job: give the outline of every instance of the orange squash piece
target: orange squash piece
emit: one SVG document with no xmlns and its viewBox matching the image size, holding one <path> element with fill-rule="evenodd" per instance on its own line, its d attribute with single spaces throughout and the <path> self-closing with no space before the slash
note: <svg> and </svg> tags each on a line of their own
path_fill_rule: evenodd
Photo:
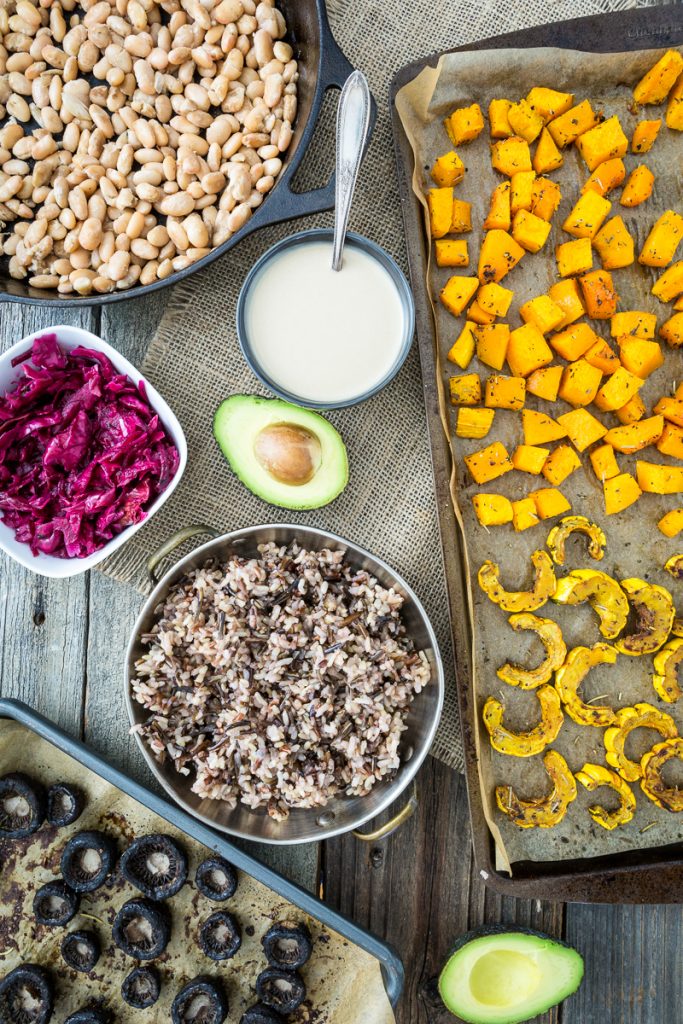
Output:
<svg viewBox="0 0 683 1024">
<path fill-rule="evenodd" d="M 655 105 L 664 101 L 683 70 L 683 58 L 677 50 L 672 49 L 667 51 L 643 77 L 634 88 L 633 95 L 636 102 L 642 105 L 651 104 Z"/>
<path fill-rule="evenodd" d="M 549 343 L 561 357 L 569 361 L 577 360 L 582 356 L 598 341 L 598 337 L 589 325 L 584 321 L 574 324 L 562 331 L 556 333 L 549 338 Z"/>
<path fill-rule="evenodd" d="M 532 498 L 529 497 L 512 502 L 513 514 L 512 524 L 516 532 L 521 532 L 538 524 L 540 520 L 537 512 L 535 503 Z"/>
<path fill-rule="evenodd" d="M 563 494 L 555 487 L 543 488 L 531 492 L 529 496 L 533 499 L 539 518 L 543 520 L 563 514 L 571 510 L 571 504 Z"/>
<path fill-rule="evenodd" d="M 564 310 L 554 302 L 549 295 L 540 295 L 528 301 L 520 306 L 519 311 L 520 316 L 525 323 L 533 323 L 544 335 L 556 328 L 564 318 Z"/>
<path fill-rule="evenodd" d="M 568 432 L 565 427 L 545 414 L 537 411 L 524 408 L 522 412 L 522 421 L 524 440 L 525 445 L 540 445 L 564 438 Z"/>
<path fill-rule="evenodd" d="M 520 210 L 530 210 L 532 198 L 532 190 L 536 175 L 535 171 L 522 171 L 514 173 L 510 180 L 511 189 L 510 194 L 510 203 L 512 216 Z"/>
<path fill-rule="evenodd" d="M 529 145 L 525 139 L 514 135 L 508 138 L 502 139 L 493 144 L 491 148 L 491 162 L 494 169 L 508 177 L 519 171 L 529 171 L 533 170 Z"/>
<path fill-rule="evenodd" d="M 469 263 L 468 245 L 466 240 L 437 239 L 435 243 L 435 255 L 437 266 L 442 267 L 467 267 Z"/>
<path fill-rule="evenodd" d="M 479 279 L 481 283 L 498 282 L 515 266 L 524 255 L 525 251 L 515 240 L 512 236 L 503 230 L 494 229 L 486 232 L 480 251 L 478 270 Z"/>
<path fill-rule="evenodd" d="M 463 369 L 467 368 L 474 354 L 475 344 L 474 326 L 471 322 L 467 321 L 460 334 L 448 352 L 446 358 Z"/>
<path fill-rule="evenodd" d="M 584 408 L 578 408 L 557 417 L 557 421 L 564 430 L 572 443 L 579 452 L 583 452 L 593 444 L 604 437 L 608 429 L 595 417 Z"/>
<path fill-rule="evenodd" d="M 653 416 L 631 424 L 614 428 L 608 431 L 604 438 L 605 442 L 611 445 L 615 450 L 625 454 L 632 454 L 657 442 L 661 435 L 664 427 L 663 416 Z"/>
<path fill-rule="evenodd" d="M 586 406 L 593 401 L 598 390 L 602 379 L 602 372 L 583 359 L 578 359 L 565 368 L 559 393 L 560 398 L 575 407 Z"/>
<path fill-rule="evenodd" d="M 515 213 L 512 224 L 512 237 L 526 250 L 533 253 L 538 252 L 545 244 L 548 238 L 551 227 L 550 223 L 524 209 L 520 209 Z"/>
<path fill-rule="evenodd" d="M 515 134 L 523 138 L 531 144 L 540 134 L 543 128 L 544 122 L 539 113 L 534 110 L 526 99 L 523 98 L 516 103 L 511 104 L 508 113 L 508 120 Z"/>
<path fill-rule="evenodd" d="M 636 466 L 637 481 L 642 491 L 650 493 L 665 494 L 674 494 L 683 491 L 683 467 L 677 467 L 642 461 L 637 461 Z"/>
<path fill-rule="evenodd" d="M 606 161 L 596 167 L 582 187 L 582 192 L 595 191 L 599 195 L 604 197 L 615 188 L 623 183 L 626 173 L 624 162 L 621 158 L 615 158 Z"/>
<path fill-rule="evenodd" d="M 479 360 L 494 369 L 499 371 L 503 368 L 507 354 L 510 336 L 510 330 L 508 324 L 490 324 L 492 325 L 477 326 L 473 328 L 476 344 L 476 350 Z"/>
<path fill-rule="evenodd" d="M 603 374 L 608 376 L 614 373 L 618 369 L 621 364 L 619 358 L 609 345 L 604 339 L 600 338 L 586 351 L 585 356 L 586 361 L 601 370 Z"/>
<path fill-rule="evenodd" d="M 455 316 L 459 316 L 463 311 L 479 287 L 479 280 L 474 277 L 464 277 L 453 275 L 448 281 L 440 293 L 439 297 L 445 308 Z"/>
<path fill-rule="evenodd" d="M 660 437 L 656 446 L 661 453 L 679 460 L 683 461 L 683 428 L 667 422 L 664 426 Z"/>
<path fill-rule="evenodd" d="M 528 323 L 512 331 L 511 330 L 507 354 L 508 365 L 515 376 L 526 377 L 535 370 L 552 362 L 553 354 L 539 329 L 534 324 Z"/>
<path fill-rule="evenodd" d="M 514 468 L 520 471 L 539 476 L 549 455 L 548 449 L 542 447 L 523 444 L 518 446 L 512 457 L 512 461 Z"/>
<path fill-rule="evenodd" d="M 594 191 L 590 190 L 581 195 L 562 225 L 564 230 L 569 234 L 577 238 L 586 238 L 593 239 L 600 229 L 603 223 L 609 214 L 612 204 L 609 200 L 599 195 Z"/>
<path fill-rule="evenodd" d="M 654 338 L 655 334 L 657 319 L 656 315 L 642 310 L 617 312 L 610 320 L 610 333 L 612 337 L 619 338 L 624 335 L 631 335 L 650 340 Z"/>
<path fill-rule="evenodd" d="M 662 122 L 661 117 L 653 120 L 643 120 L 638 122 L 635 127 L 632 135 L 631 144 L 631 151 L 638 154 L 649 152 L 657 138 Z"/>
<path fill-rule="evenodd" d="M 552 285 L 548 291 L 549 298 L 564 311 L 563 320 L 556 326 L 560 330 L 584 316 L 585 310 L 579 285 L 575 278 L 567 278 Z"/>
<path fill-rule="evenodd" d="M 666 396 L 659 399 L 653 410 L 655 413 L 663 415 L 665 419 L 679 426 L 683 426 L 683 399 L 675 397 L 670 397 Z"/>
<path fill-rule="evenodd" d="M 630 473 L 625 472 L 604 481 L 603 487 L 604 493 L 605 511 L 607 515 L 615 514 L 629 507 L 639 499 L 642 493 L 640 486 Z"/>
<path fill-rule="evenodd" d="M 593 110 L 589 100 L 585 100 L 555 118 L 549 123 L 548 128 L 551 135 L 558 147 L 563 148 L 575 142 L 582 134 L 595 126 L 599 121 L 599 117 Z"/>
<path fill-rule="evenodd" d="M 453 150 L 444 154 L 437 158 L 431 170 L 431 176 L 435 183 L 440 187 L 453 186 L 460 182 L 465 176 L 465 167 L 462 161 L 456 152 Z"/>
<path fill-rule="evenodd" d="M 674 86 L 669 95 L 665 118 L 667 126 L 671 130 L 683 131 L 683 74 Z"/>
<path fill-rule="evenodd" d="M 508 116 L 508 112 L 512 104 L 510 100 L 504 99 L 492 99 L 489 105 L 488 112 L 490 131 L 491 137 L 496 139 L 505 138 L 514 134 L 509 122 Z"/>
<path fill-rule="evenodd" d="M 621 364 L 629 371 L 644 380 L 664 363 L 664 355 L 658 342 L 645 339 L 630 335 L 625 335 L 618 340 Z"/>
<path fill-rule="evenodd" d="M 463 438 L 480 439 L 488 435 L 494 420 L 495 410 L 489 409 L 460 406 L 457 413 L 456 430 L 456 436 Z"/>
<path fill-rule="evenodd" d="M 562 278 L 584 273 L 590 270 L 593 264 L 593 252 L 590 238 L 578 238 L 556 246 L 556 261 L 559 274 Z"/>
<path fill-rule="evenodd" d="M 589 457 L 594 471 L 598 479 L 601 483 L 618 475 L 620 471 L 613 448 L 610 444 L 604 444 L 590 451 Z"/>
<path fill-rule="evenodd" d="M 540 135 L 532 161 L 533 167 L 537 174 L 543 174 L 558 169 L 563 163 L 563 155 L 556 145 L 547 128 L 544 127 Z"/>
<path fill-rule="evenodd" d="M 493 375 L 487 379 L 485 386 L 485 396 L 484 403 L 486 407 L 516 410 L 524 408 L 526 393 L 524 377 L 512 377 L 501 375 Z"/>
<path fill-rule="evenodd" d="M 638 165 L 631 173 L 625 185 L 620 198 L 621 205 L 630 208 L 636 207 L 644 202 L 651 196 L 654 183 L 654 175 L 646 165 Z"/>
<path fill-rule="evenodd" d="M 634 241 L 621 216 L 615 216 L 606 222 L 593 238 L 593 245 L 600 257 L 603 269 L 608 270 L 619 269 L 631 265 L 635 260 Z"/>
<path fill-rule="evenodd" d="M 607 270 L 602 269 L 591 272 L 580 277 L 580 283 L 587 315 L 595 319 L 608 319 L 616 312 L 618 297 L 613 281 L 611 273 Z"/>
<path fill-rule="evenodd" d="M 496 318 L 494 314 L 483 309 L 479 304 L 475 298 L 468 309 L 466 315 L 468 320 L 478 325 L 488 325 L 493 324 Z"/>
<path fill-rule="evenodd" d="M 533 372 L 526 380 L 526 388 L 527 392 L 545 400 L 553 402 L 557 399 L 560 384 L 563 372 L 563 367 L 558 365 L 541 368 Z"/>
<path fill-rule="evenodd" d="M 575 450 L 567 445 L 560 445 L 550 453 L 542 468 L 543 477 L 553 486 L 558 486 L 570 475 L 581 466 L 581 461 Z"/>
<path fill-rule="evenodd" d="M 662 302 L 669 302 L 683 292 L 683 260 L 679 260 L 668 267 L 658 279 L 652 287 L 651 292 Z"/>
<path fill-rule="evenodd" d="M 480 403 L 482 395 L 481 383 L 478 374 L 474 373 L 460 375 L 449 377 L 449 390 L 451 403 L 454 405 L 476 405 Z"/>
<path fill-rule="evenodd" d="M 514 292 L 494 282 L 491 282 L 480 287 L 476 295 L 476 301 L 481 309 L 497 318 L 505 316 L 511 304 Z"/>
<path fill-rule="evenodd" d="M 551 220 L 561 201 L 561 190 L 558 183 L 545 177 L 537 177 L 534 181 L 532 186 L 531 205 L 530 209 L 533 214 L 547 221 Z"/>
<path fill-rule="evenodd" d="M 473 506 L 478 520 L 482 526 L 501 525 L 511 522 L 513 515 L 512 505 L 509 499 L 503 495 L 493 494 L 479 494 L 472 497 Z"/>
<path fill-rule="evenodd" d="M 511 225 L 511 206 L 510 202 L 511 188 L 510 181 L 505 181 L 498 184 L 493 191 L 491 196 L 489 212 L 483 224 L 484 230 L 497 229 L 508 231 Z"/>
<path fill-rule="evenodd" d="M 677 312 L 660 327 L 659 334 L 671 347 L 676 348 L 683 346 L 683 312 Z"/>
<path fill-rule="evenodd" d="M 666 210 L 657 220 L 653 226 L 644 244 L 638 257 L 638 262 L 644 265 L 656 267 L 663 267 L 668 265 L 672 260 L 683 234 L 683 217 L 674 210 Z"/>
<path fill-rule="evenodd" d="M 474 481 L 479 484 L 487 483 L 511 471 L 513 467 L 505 446 L 501 442 L 497 441 L 484 448 L 465 457 L 464 461 Z"/>
<path fill-rule="evenodd" d="M 545 124 L 564 113 L 572 107 L 574 100 L 573 94 L 562 92 L 546 87 L 533 87 L 527 95 L 526 99 L 529 104 L 541 117 Z"/>
<path fill-rule="evenodd" d="M 628 425 L 637 422 L 643 419 L 647 411 L 644 403 L 637 392 L 624 406 L 614 412 L 621 424 Z"/>
<path fill-rule="evenodd" d="M 644 381 L 624 368 L 620 366 L 609 378 L 596 395 L 595 404 L 601 411 L 612 411 L 622 408 L 643 385 Z"/>
<path fill-rule="evenodd" d="M 428 207 L 431 237 L 435 239 L 441 238 L 449 232 L 452 218 L 453 192 L 452 186 L 442 188 L 432 188 L 428 190 L 426 199 Z"/>
<path fill-rule="evenodd" d="M 628 149 L 628 141 L 617 116 L 612 116 L 582 134 L 576 141 L 576 146 L 591 172 L 598 166 L 609 159 L 623 157 Z"/>
<path fill-rule="evenodd" d="M 451 141 L 454 146 L 470 142 L 477 138 L 484 128 L 484 119 L 480 107 L 476 102 L 472 105 L 454 110 L 444 121 L 444 125 Z"/>
</svg>

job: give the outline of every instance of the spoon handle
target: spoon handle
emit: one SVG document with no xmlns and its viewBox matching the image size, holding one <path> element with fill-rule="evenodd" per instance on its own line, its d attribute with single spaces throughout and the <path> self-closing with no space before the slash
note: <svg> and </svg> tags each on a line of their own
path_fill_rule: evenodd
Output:
<svg viewBox="0 0 683 1024">
<path fill-rule="evenodd" d="M 336 137 L 336 163 L 335 218 L 332 265 L 334 271 L 341 270 L 343 249 L 354 190 L 368 135 L 371 109 L 371 97 L 366 77 L 357 69 L 348 77 L 341 92 L 337 114 Z"/>
</svg>

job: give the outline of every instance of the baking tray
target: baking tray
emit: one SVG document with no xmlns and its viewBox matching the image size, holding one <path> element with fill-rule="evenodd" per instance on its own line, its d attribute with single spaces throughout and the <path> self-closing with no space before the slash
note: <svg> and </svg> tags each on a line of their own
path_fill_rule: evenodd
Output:
<svg viewBox="0 0 683 1024">
<path fill-rule="evenodd" d="M 441 52 L 402 67 L 391 80 L 390 95 L 392 127 L 411 284 L 415 298 L 417 335 L 435 482 L 441 540 L 445 566 L 465 760 L 465 768 L 475 860 L 479 874 L 486 884 L 503 894 L 570 902 L 609 903 L 683 903 L 683 844 L 605 856 L 557 862 L 515 862 L 511 875 L 496 870 L 494 843 L 484 815 L 481 798 L 474 730 L 476 707 L 471 678 L 472 627 L 469 617 L 463 544 L 450 497 L 451 453 L 440 419 L 435 351 L 436 341 L 432 311 L 426 289 L 427 243 L 422 209 L 412 189 L 413 155 L 395 107 L 396 93 L 426 67 L 436 67 Z M 574 19 L 497 36 L 448 51 L 453 52 L 509 48 L 556 47 L 594 52 L 614 52 L 675 46 L 683 44 L 683 7 L 680 3 Z"/>
<path fill-rule="evenodd" d="M 21 701 L 10 699 L 0 699 L 0 718 L 9 718 L 21 724 L 148 809 L 188 835 L 192 839 L 221 855 L 243 872 L 269 888 L 275 893 L 368 953 L 379 962 L 388 999 L 394 1007 L 402 992 L 404 977 L 403 965 L 397 954 L 390 946 L 329 907 L 302 888 L 266 866 L 184 812 L 147 789 L 113 767 L 82 743 L 69 735 Z"/>
</svg>

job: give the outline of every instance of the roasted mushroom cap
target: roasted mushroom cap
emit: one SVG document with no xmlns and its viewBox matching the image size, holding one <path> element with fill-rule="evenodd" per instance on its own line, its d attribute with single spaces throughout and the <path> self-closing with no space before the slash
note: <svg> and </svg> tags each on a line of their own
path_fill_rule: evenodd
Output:
<svg viewBox="0 0 683 1024">
<path fill-rule="evenodd" d="M 65 1024 L 109 1024 L 110 1018 L 109 1014 L 103 1009 L 98 1007 L 87 1007 L 78 1010 L 66 1019 Z"/>
<path fill-rule="evenodd" d="M 77 892 L 92 892 L 100 888 L 111 871 L 116 857 L 116 847 L 113 839 L 102 832 L 94 830 L 81 832 L 71 838 L 67 843 L 61 856 L 61 871 L 66 882 Z"/>
<path fill-rule="evenodd" d="M 77 971 L 86 973 L 92 970 L 100 957 L 100 945 L 98 937 L 95 933 L 89 930 L 77 930 L 65 936 L 61 944 L 61 954 L 67 965 Z"/>
<path fill-rule="evenodd" d="M 63 880 L 59 879 L 46 884 L 36 891 L 33 902 L 33 910 L 38 924 L 50 926 L 62 926 L 66 924 L 75 916 L 80 904 L 80 897 Z"/>
<path fill-rule="evenodd" d="M 123 877 L 142 892 L 144 896 L 156 900 L 163 900 L 177 893 L 187 879 L 187 859 L 185 853 L 178 843 L 169 836 L 161 834 L 149 834 L 136 839 L 126 850 L 120 859 L 120 869 Z"/>
<path fill-rule="evenodd" d="M 240 1024 L 282 1024 L 282 1017 L 272 1009 L 261 1003 L 259 1003 L 247 1009 L 240 1019 Z"/>
<path fill-rule="evenodd" d="M 232 897 L 237 889 L 238 879 L 235 869 L 228 861 L 221 857 L 215 856 L 204 860 L 197 869 L 195 880 L 198 889 L 203 895 L 212 900 L 222 902 Z"/>
<path fill-rule="evenodd" d="M 200 975 L 189 982 L 182 988 L 173 1001 L 171 1009 L 171 1018 L 172 1024 L 221 1024 L 227 1016 L 229 1007 L 227 998 L 218 980 L 204 975 Z"/>
<path fill-rule="evenodd" d="M 303 966 L 311 956 L 312 950 L 312 942 L 310 932 L 305 923 L 284 920 L 276 923 L 265 933 L 262 939 L 262 945 L 269 965 L 284 969 L 295 970 Z"/>
<path fill-rule="evenodd" d="M 146 899 L 133 899 L 125 903 L 117 914 L 113 925 L 112 932 L 115 943 L 126 954 L 136 959 L 151 960 L 159 956 L 164 950 L 169 942 L 171 931 L 170 919 L 163 905 L 154 903 Z"/>
<path fill-rule="evenodd" d="M 296 1010 L 301 1004 L 305 998 L 306 992 L 305 984 L 301 976 L 295 971 L 289 971 L 278 968 L 269 967 L 257 977 L 255 985 L 257 995 L 264 1004 L 282 1014 L 289 1014 Z"/>
<path fill-rule="evenodd" d="M 47 819 L 50 824 L 59 827 L 63 827 L 71 824 L 81 815 L 84 805 L 83 794 L 77 788 L 65 783 L 57 783 L 49 788 L 47 795 Z"/>
<path fill-rule="evenodd" d="M 204 953 L 212 959 L 218 961 L 232 958 L 241 947 L 241 932 L 239 924 L 233 915 L 226 911 L 219 910 L 209 916 L 200 928 L 198 938 L 199 944 Z"/>
<path fill-rule="evenodd" d="M 47 1024 L 53 1012 L 53 986 L 49 974 L 41 966 L 29 963 L 17 967 L 0 981 L 0 1024 Z"/>
<path fill-rule="evenodd" d="M 45 819 L 46 801 L 43 787 L 23 773 L 11 773 L 0 778 L 0 837 L 14 839 L 24 838 L 36 832 Z"/>
<path fill-rule="evenodd" d="M 134 1008 L 145 1009 L 155 1004 L 159 998 L 161 985 L 158 973 L 152 966 L 142 966 L 133 969 L 124 980 L 121 987 L 121 992 L 123 1000 Z"/>
</svg>

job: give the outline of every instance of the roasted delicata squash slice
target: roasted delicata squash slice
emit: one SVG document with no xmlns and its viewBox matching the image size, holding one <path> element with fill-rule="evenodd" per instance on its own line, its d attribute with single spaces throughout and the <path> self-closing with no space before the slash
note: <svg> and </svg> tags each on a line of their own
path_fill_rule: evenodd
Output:
<svg viewBox="0 0 683 1024">
<path fill-rule="evenodd" d="M 665 786 L 662 775 L 665 765 L 673 758 L 683 759 L 683 738 L 677 737 L 672 737 L 655 746 L 642 757 L 640 767 L 642 775 L 641 786 L 642 791 L 658 806 L 673 812 L 683 811 L 683 789 L 675 786 L 669 787 Z"/>
<path fill-rule="evenodd" d="M 564 662 L 566 655 L 566 648 L 559 625 L 551 619 L 542 618 L 530 613 L 521 613 L 509 616 L 508 622 L 515 631 L 529 630 L 535 632 L 545 649 L 546 655 L 544 659 L 537 667 L 530 669 L 508 662 L 497 670 L 497 676 L 507 683 L 527 690 L 535 688 L 549 681 L 554 673 Z"/>
<path fill-rule="evenodd" d="M 656 730 L 666 740 L 676 738 L 679 734 L 672 716 L 648 703 L 640 703 L 633 706 L 620 709 L 616 714 L 615 725 L 606 730 L 603 739 L 605 746 L 607 762 L 627 781 L 636 781 L 642 774 L 641 764 L 626 757 L 625 748 L 630 733 L 637 728 L 643 727 Z"/>
<path fill-rule="evenodd" d="M 598 560 L 603 559 L 606 542 L 605 535 L 601 528 L 583 516 L 577 515 L 565 517 L 550 531 L 546 543 L 555 564 L 564 566 L 565 560 L 565 547 L 566 541 L 571 534 L 577 532 L 585 534 L 588 538 L 588 552 L 591 558 Z"/>
<path fill-rule="evenodd" d="M 543 828 L 551 828 L 558 824 L 565 816 L 568 806 L 577 796 L 576 782 L 563 756 L 553 749 L 546 752 L 543 758 L 544 767 L 553 783 L 553 787 L 549 795 L 529 800 L 519 800 L 511 786 L 497 786 L 495 792 L 497 805 L 502 812 L 508 816 L 513 823 L 522 828 L 538 827 Z"/>
<path fill-rule="evenodd" d="M 575 775 L 578 782 L 591 792 L 601 787 L 609 787 L 618 795 L 620 802 L 619 806 L 613 810 L 609 810 L 598 804 L 590 805 L 589 812 L 595 822 L 608 830 L 612 830 L 630 821 L 634 816 L 636 805 L 636 798 L 629 785 L 614 771 L 601 765 L 586 763 Z"/>
<path fill-rule="evenodd" d="M 532 756 L 540 753 L 556 739 L 564 720 L 560 699 L 554 687 L 550 685 L 543 685 L 535 692 L 540 704 L 541 714 L 541 721 L 531 729 L 523 732 L 514 732 L 503 726 L 504 705 L 492 696 L 486 700 L 482 714 L 484 724 L 489 734 L 492 747 L 500 753 L 520 757 Z"/>
<path fill-rule="evenodd" d="M 683 637 L 668 641 L 655 655 L 653 664 L 655 671 L 652 678 L 654 688 L 661 699 L 670 703 L 675 703 L 683 694 L 678 678 L 679 671 L 683 665 Z"/>
<path fill-rule="evenodd" d="M 590 648 L 578 646 L 570 651 L 563 666 L 556 671 L 555 686 L 568 715 L 579 725 L 602 727 L 608 726 L 617 720 L 617 714 L 610 706 L 585 703 L 578 694 L 579 687 L 592 668 L 600 664 L 615 664 L 617 657 L 617 652 L 613 646 L 599 642 Z"/>
<path fill-rule="evenodd" d="M 676 637 L 683 637 L 683 618 L 679 617 L 675 617 L 671 629 L 671 634 Z"/>
<path fill-rule="evenodd" d="M 664 566 L 665 570 L 675 579 L 683 579 L 683 554 L 676 554 L 667 560 Z"/>
<path fill-rule="evenodd" d="M 557 583 L 550 556 L 544 550 L 536 550 L 530 555 L 535 572 L 534 582 L 530 591 L 506 591 L 501 585 L 499 577 L 500 567 L 492 561 L 485 561 L 478 572 L 479 585 L 491 600 L 505 611 L 517 613 L 534 611 L 543 606 L 555 590 Z"/>
<path fill-rule="evenodd" d="M 620 653 L 632 656 L 637 656 L 652 653 L 661 648 L 668 639 L 675 616 L 675 610 L 671 594 L 664 588 L 637 578 L 621 580 L 621 587 L 625 591 L 637 617 L 637 631 L 618 640 L 615 645 Z"/>
<path fill-rule="evenodd" d="M 600 618 L 600 633 L 607 639 L 615 639 L 626 626 L 629 608 L 628 599 L 623 589 L 614 578 L 600 571 L 591 569 L 577 569 L 559 580 L 552 599 L 560 604 L 577 605 L 587 601 Z"/>
</svg>

